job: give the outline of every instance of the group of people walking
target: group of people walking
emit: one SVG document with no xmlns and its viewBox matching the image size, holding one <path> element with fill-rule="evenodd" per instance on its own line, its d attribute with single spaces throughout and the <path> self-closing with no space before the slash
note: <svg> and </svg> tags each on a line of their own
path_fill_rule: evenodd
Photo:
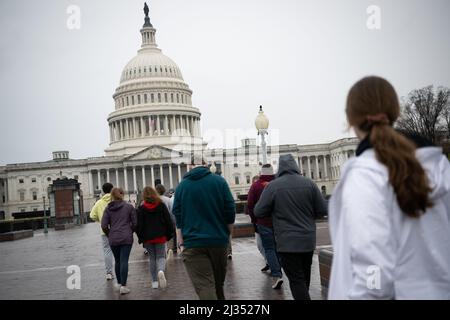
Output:
<svg viewBox="0 0 450 320">
<path fill-rule="evenodd" d="M 269 164 L 264 164 L 249 190 L 247 210 L 255 227 L 257 246 L 266 263 L 261 271 L 271 273 L 273 289 L 281 289 L 285 272 L 294 299 L 310 299 L 309 292 L 312 260 L 316 244 L 316 219 L 328 214 L 334 255 L 332 265 L 328 299 L 450 299 L 450 164 L 440 148 L 419 137 L 396 131 L 393 126 L 400 113 L 398 97 L 392 85 L 383 78 L 373 76 L 361 79 L 350 89 L 345 110 L 349 124 L 360 140 L 355 157 L 347 161 L 328 205 L 315 183 L 302 175 L 293 156 L 289 154 L 280 156 L 277 174 Z M 235 203 L 227 183 L 221 176 L 211 173 L 202 157 L 194 155 L 191 162 L 193 168 L 183 177 L 172 198 L 167 199 L 151 187 L 145 187 L 143 194 L 143 202 L 136 211 L 133 206 L 123 201 L 123 191 L 108 184 L 103 185 L 104 195 L 95 205 L 91 213 L 91 219 L 101 222 L 107 279 L 112 279 L 112 254 L 115 260 L 115 272 L 120 293 L 129 293 L 127 286 L 128 260 L 135 231 L 139 240 L 149 252 L 153 288 L 165 287 L 166 242 L 176 237 L 171 248 L 182 252 L 183 262 L 199 299 L 226 299 L 223 288 L 227 269 L 227 256 L 231 257 L 230 242 L 235 216 Z"/>
<path fill-rule="evenodd" d="M 175 233 L 174 222 L 169 211 L 171 199 L 159 194 L 153 187 L 145 187 L 142 194 L 143 201 L 137 209 L 124 200 L 124 194 L 122 189 L 113 187 L 112 183 L 105 183 L 102 188 L 104 195 L 94 206 L 90 214 L 91 219 L 101 223 L 102 235 L 102 241 L 104 253 L 107 280 L 113 280 L 112 263 L 112 256 L 114 256 L 115 264 L 115 274 L 118 282 L 113 286 L 122 294 L 127 294 L 131 290 L 127 287 L 128 269 L 128 262 L 134 240 L 133 232 L 137 235 L 139 244 L 143 245 L 150 260 L 150 272 L 152 280 L 152 288 L 166 288 L 167 282 L 165 275 L 166 255 L 166 243 L 172 239 Z M 156 186 L 158 190 L 162 191 L 163 187 Z"/>
</svg>

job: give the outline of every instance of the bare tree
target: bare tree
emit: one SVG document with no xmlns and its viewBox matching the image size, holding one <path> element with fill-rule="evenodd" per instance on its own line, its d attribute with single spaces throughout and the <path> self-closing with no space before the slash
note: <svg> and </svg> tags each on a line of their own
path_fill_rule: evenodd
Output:
<svg viewBox="0 0 450 320">
<path fill-rule="evenodd" d="M 402 109 L 402 113 L 396 125 L 398 129 L 411 133 L 423 136 L 433 142 L 437 142 L 438 134 L 444 127 L 444 121 L 448 120 L 450 89 L 443 87 L 438 87 L 435 91 L 433 86 L 428 86 L 423 88 L 411 91 L 403 103 Z M 447 127 L 445 131 L 449 130 L 447 121 Z"/>
</svg>

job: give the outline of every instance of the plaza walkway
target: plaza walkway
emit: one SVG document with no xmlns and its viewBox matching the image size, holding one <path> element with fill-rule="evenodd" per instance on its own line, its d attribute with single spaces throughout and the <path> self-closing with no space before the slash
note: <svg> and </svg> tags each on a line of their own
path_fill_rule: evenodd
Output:
<svg viewBox="0 0 450 320">
<path fill-rule="evenodd" d="M 98 224 L 92 223 L 64 231 L 54 231 L 50 229 L 48 234 L 36 230 L 33 238 L 0 243 L 0 282 L 1 286 L 0 299 L 141 299 L 197 299 L 195 292 L 185 270 L 181 257 L 177 256 L 168 261 L 166 273 L 168 287 L 162 290 L 151 289 L 148 257 L 144 255 L 142 247 L 135 241 L 130 258 L 128 285 L 131 290 L 130 294 L 121 296 L 113 290 L 113 282 L 105 280 L 103 257 Z M 239 238 L 233 240 L 233 259 L 229 262 L 225 288 L 226 298 L 242 300 L 251 299 L 259 300 L 263 299 L 274 300 L 292 299 L 286 276 L 281 290 L 271 290 L 270 276 L 259 272 L 264 263 L 256 248 L 254 238 Z M 66 268 L 71 265 L 78 265 L 81 270 L 81 289 L 67 290 L 66 282 L 69 276 Z M 310 292 L 312 299 L 322 299 L 320 284 L 317 255 L 315 254 L 313 263 L 311 288 Z M 318 226 L 318 238 L 322 232 L 327 239 L 327 228 Z"/>
</svg>

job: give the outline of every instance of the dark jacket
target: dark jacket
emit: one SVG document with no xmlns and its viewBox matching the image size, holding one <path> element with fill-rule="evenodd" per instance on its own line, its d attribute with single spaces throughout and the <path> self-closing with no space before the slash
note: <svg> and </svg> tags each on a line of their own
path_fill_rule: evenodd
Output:
<svg viewBox="0 0 450 320">
<path fill-rule="evenodd" d="M 220 247 L 224 247 L 228 245 L 229 241 L 229 232 L 228 225 L 233 224 L 235 220 L 235 203 L 227 183 L 223 177 L 211 173 L 207 167 L 200 166 L 193 169 L 184 175 L 183 179 L 175 191 L 175 197 L 172 212 L 176 218 L 177 228 L 181 229 L 185 248 Z"/>
<path fill-rule="evenodd" d="M 247 213 L 250 217 L 253 224 L 257 224 L 265 226 L 273 229 L 272 219 L 270 216 L 261 218 L 256 218 L 254 214 L 254 208 L 260 197 L 264 189 L 268 184 L 271 181 L 275 178 L 274 175 L 261 175 L 259 179 L 252 184 L 248 193 L 247 206 Z"/>
<path fill-rule="evenodd" d="M 133 232 L 135 231 L 137 223 L 136 212 L 133 206 L 124 201 L 113 201 L 108 204 L 105 210 L 102 218 L 101 225 L 103 231 L 108 237 L 110 246 L 127 245 L 133 244 Z"/>
<path fill-rule="evenodd" d="M 169 212 L 166 205 L 161 201 L 152 209 L 142 205 L 137 209 L 137 231 L 136 231 L 138 238 L 140 244 L 146 241 L 165 236 L 168 242 L 174 235 L 174 228 L 172 220 Z"/>
<path fill-rule="evenodd" d="M 300 175 L 299 167 L 291 154 L 280 156 L 277 178 L 270 183 L 264 190 L 254 210 L 255 216 L 258 217 L 272 216 L 275 238 L 278 252 L 308 252 L 315 250 L 316 236 L 316 230 L 315 219 L 327 213 L 327 207 L 324 199 L 317 185 L 311 180 Z"/>
</svg>

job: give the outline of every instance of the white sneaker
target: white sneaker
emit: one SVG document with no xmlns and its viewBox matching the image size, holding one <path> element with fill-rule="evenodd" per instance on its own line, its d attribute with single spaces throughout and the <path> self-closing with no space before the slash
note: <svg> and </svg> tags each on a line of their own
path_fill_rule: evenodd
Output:
<svg viewBox="0 0 450 320">
<path fill-rule="evenodd" d="M 157 281 L 153 281 L 152 284 L 152 288 L 154 289 L 158 289 L 159 285 L 159 282 Z"/>
<path fill-rule="evenodd" d="M 120 294 L 126 294 L 130 293 L 130 289 L 125 286 L 121 286 L 120 289 Z"/>
<path fill-rule="evenodd" d="M 114 283 L 114 285 L 113 286 L 115 291 L 119 291 L 121 287 L 122 286 L 118 283 Z"/>
<path fill-rule="evenodd" d="M 168 252 L 166 259 L 167 260 L 173 259 L 173 250 L 171 249 L 169 249 Z"/>
<path fill-rule="evenodd" d="M 281 287 L 283 283 L 283 282 L 282 278 L 273 278 L 272 287 L 274 289 L 281 289 Z"/>
<path fill-rule="evenodd" d="M 165 288 L 167 284 L 167 283 L 164 272 L 162 270 L 158 272 L 158 279 L 160 288 Z"/>
<path fill-rule="evenodd" d="M 106 279 L 108 280 L 112 280 L 113 279 L 113 275 L 109 273 L 106 275 Z"/>
</svg>

